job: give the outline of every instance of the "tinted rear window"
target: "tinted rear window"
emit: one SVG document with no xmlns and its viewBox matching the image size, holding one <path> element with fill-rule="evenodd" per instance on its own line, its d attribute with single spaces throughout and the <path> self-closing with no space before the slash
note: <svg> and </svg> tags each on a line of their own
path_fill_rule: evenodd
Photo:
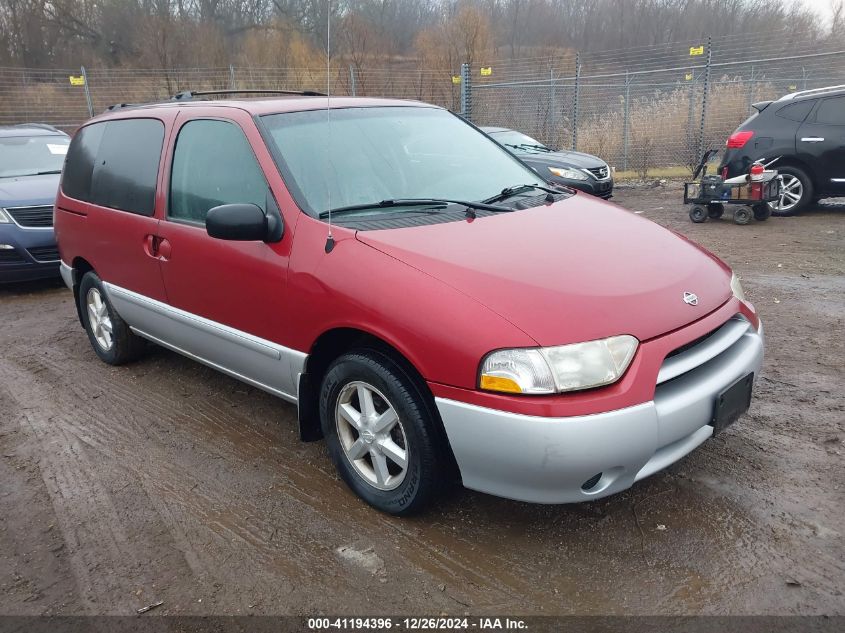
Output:
<svg viewBox="0 0 845 633">
<path fill-rule="evenodd" d="M 68 154 L 62 190 L 71 197 L 103 206 L 148 216 L 154 215 L 156 184 L 164 134 L 164 123 L 154 119 L 125 119 L 94 124 L 82 129 L 75 137 Z"/>
<path fill-rule="evenodd" d="M 793 121 L 799 122 L 803 122 L 812 109 L 816 102 L 814 99 L 791 104 L 781 108 L 776 112 L 777 116 Z"/>
</svg>

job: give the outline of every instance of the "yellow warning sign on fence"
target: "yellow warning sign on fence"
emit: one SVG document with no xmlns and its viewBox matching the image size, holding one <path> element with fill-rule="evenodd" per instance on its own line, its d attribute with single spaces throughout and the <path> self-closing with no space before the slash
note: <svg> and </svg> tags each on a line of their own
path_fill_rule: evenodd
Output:
<svg viewBox="0 0 845 633">
<path fill-rule="evenodd" d="M 695 47 L 690 47 L 690 56 L 699 56 L 704 54 L 704 47 L 705 46 L 702 45 Z"/>
<path fill-rule="evenodd" d="M 693 73 L 688 73 L 685 75 L 685 79 L 688 81 L 692 80 L 693 78 Z"/>
<path fill-rule="evenodd" d="M 492 67 L 481 67 L 480 72 L 481 76 L 491 76 L 492 74 Z"/>
<path fill-rule="evenodd" d="M 457 85 L 461 83 L 461 76 L 452 76 L 452 83 Z"/>
<path fill-rule="evenodd" d="M 76 76 L 71 75 L 69 78 L 70 84 L 74 86 L 85 86 L 85 79 L 84 75 Z"/>
</svg>

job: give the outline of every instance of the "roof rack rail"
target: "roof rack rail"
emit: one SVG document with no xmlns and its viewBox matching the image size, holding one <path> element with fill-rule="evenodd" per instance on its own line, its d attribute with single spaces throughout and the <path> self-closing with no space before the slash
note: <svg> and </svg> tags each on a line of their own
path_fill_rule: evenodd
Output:
<svg viewBox="0 0 845 633">
<path fill-rule="evenodd" d="M 247 89 L 240 90 L 234 89 L 228 90 L 184 91 L 176 94 L 171 97 L 171 101 L 175 101 L 192 100 L 196 97 L 218 95 L 247 94 L 272 94 L 287 95 L 310 96 L 327 96 L 323 93 L 310 90 L 299 91 L 287 90 L 269 90 Z"/>
<path fill-rule="evenodd" d="M 190 101 L 198 97 L 216 95 L 241 94 L 271 94 L 288 95 L 311 96 L 327 96 L 320 92 L 307 90 L 303 91 L 279 90 L 267 90 L 245 89 L 243 90 L 230 90 L 184 91 L 177 93 L 170 97 L 169 101 Z M 162 100 L 158 101 L 137 103 L 118 103 L 107 107 L 106 112 L 114 111 L 126 108 L 140 107 L 148 105 L 153 105 L 161 103 L 165 103 L 169 100 Z"/>
<path fill-rule="evenodd" d="M 827 92 L 831 92 L 839 90 L 845 90 L 845 84 L 839 85 L 793 92 L 783 96 L 778 100 L 789 100 L 797 97 L 815 94 L 822 94 Z"/>
<path fill-rule="evenodd" d="M 141 106 L 147 104 L 139 103 L 118 103 L 107 106 L 106 111 L 113 111 L 125 108 Z"/>
</svg>

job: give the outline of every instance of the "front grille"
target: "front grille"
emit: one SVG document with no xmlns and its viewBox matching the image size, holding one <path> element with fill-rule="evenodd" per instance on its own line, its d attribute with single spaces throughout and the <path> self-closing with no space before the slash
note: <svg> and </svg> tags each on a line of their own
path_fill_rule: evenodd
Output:
<svg viewBox="0 0 845 633">
<path fill-rule="evenodd" d="M 609 175 L 609 169 L 606 165 L 602 167 L 594 168 L 588 168 L 588 171 L 596 178 L 601 180 L 607 178 Z"/>
<path fill-rule="evenodd" d="M 697 346 L 716 333 L 720 328 L 717 328 L 694 340 L 674 350 L 668 354 L 666 358 L 668 359 L 683 353 Z"/>
<path fill-rule="evenodd" d="M 40 262 L 47 262 L 58 261 L 60 257 L 57 246 L 47 246 L 43 247 L 34 247 L 27 250 L 34 259 Z"/>
<path fill-rule="evenodd" d="M 22 227 L 33 228 L 48 228 L 53 226 L 53 206 L 32 206 L 30 207 L 25 207 L 7 208 L 6 210 L 16 224 Z"/>
<path fill-rule="evenodd" d="M 657 385 L 670 381 L 707 363 L 728 350 L 740 340 L 752 327 L 749 321 L 740 315 L 736 315 L 718 328 L 672 351 L 665 359 L 658 373 Z"/>
<path fill-rule="evenodd" d="M 0 249 L 0 264 L 19 263 L 25 261 L 15 250 Z"/>
</svg>

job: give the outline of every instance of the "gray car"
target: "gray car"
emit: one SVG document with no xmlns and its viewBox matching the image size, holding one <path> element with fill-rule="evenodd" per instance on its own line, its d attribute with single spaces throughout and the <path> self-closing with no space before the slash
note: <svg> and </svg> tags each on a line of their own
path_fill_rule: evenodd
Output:
<svg viewBox="0 0 845 633">
<path fill-rule="evenodd" d="M 536 172 L 547 182 L 564 185 L 606 199 L 612 198 L 613 186 L 612 173 L 607 163 L 598 157 L 581 152 L 565 150 L 555 151 L 536 140 L 518 131 L 500 127 L 481 127 L 483 131 Z"/>
<path fill-rule="evenodd" d="M 53 209 L 65 156 L 70 140 L 67 134 L 51 126 L 40 124 L 25 124 L 0 127 L 0 283 L 25 281 L 59 276 L 59 256 L 53 229 Z"/>
</svg>

